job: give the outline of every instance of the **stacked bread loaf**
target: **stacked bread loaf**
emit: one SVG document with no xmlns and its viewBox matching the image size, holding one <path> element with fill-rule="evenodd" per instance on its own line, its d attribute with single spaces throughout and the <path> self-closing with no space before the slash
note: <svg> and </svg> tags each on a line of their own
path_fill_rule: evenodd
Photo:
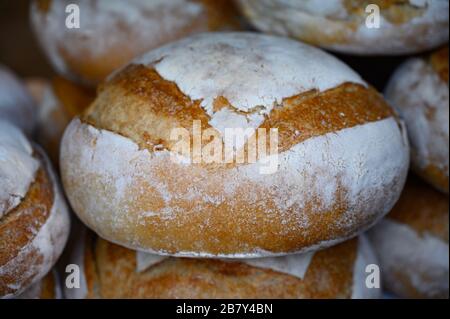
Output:
<svg viewBox="0 0 450 319">
<path fill-rule="evenodd" d="M 448 40 L 448 0 L 400 1 L 327 1 L 225 1 L 193 0 L 146 1 L 94 0 L 33 1 L 30 12 L 32 25 L 37 38 L 58 75 L 54 80 L 30 79 L 26 82 L 30 95 L 18 79 L 0 69 L 0 297 L 29 298 L 380 298 L 380 275 L 385 288 L 401 297 L 448 297 L 448 194 L 448 167 L 448 115 L 448 48 L 404 64 L 389 83 L 385 98 L 350 67 L 328 53 L 297 40 L 345 53 L 394 55 L 422 51 L 439 46 Z M 32 138 L 43 146 L 60 169 L 63 190 L 76 217 L 66 255 L 57 270 L 53 267 L 68 237 L 69 219 L 62 192 L 45 154 Z M 380 28 L 368 28 L 366 11 L 368 5 L 380 8 Z M 291 38 L 252 32 L 234 32 L 245 25 L 234 9 L 238 8 L 258 30 Z M 439 190 L 433 190 L 412 176 L 403 192 L 409 170 L 410 156 L 414 171 Z"/>
<path fill-rule="evenodd" d="M 32 99 L 19 81 L 3 67 L 0 71 L 0 220 L 0 297 L 15 297 L 34 287 L 35 293 L 38 289 L 39 283 L 49 273 L 62 251 L 69 233 L 69 218 L 66 204 L 56 176 L 47 157 L 40 147 L 30 141 L 20 129 L 30 133 L 34 124 Z"/>
<path fill-rule="evenodd" d="M 449 249 L 448 245 L 449 227 L 448 180 L 449 172 L 449 125 L 448 46 L 423 57 L 410 58 L 395 72 L 386 89 L 386 97 L 398 110 L 406 122 L 411 144 L 411 156 L 412 168 L 417 175 L 430 184 L 418 181 L 415 177 L 410 177 L 411 181 L 407 185 L 400 201 L 384 221 L 375 227 L 371 235 L 379 256 L 384 275 L 386 287 L 401 297 L 420 298 L 449 298 Z"/>
</svg>

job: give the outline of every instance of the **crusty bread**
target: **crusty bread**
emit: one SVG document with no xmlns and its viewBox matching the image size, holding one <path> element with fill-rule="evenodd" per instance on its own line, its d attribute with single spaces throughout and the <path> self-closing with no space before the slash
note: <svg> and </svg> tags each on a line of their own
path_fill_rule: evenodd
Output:
<svg viewBox="0 0 450 319">
<path fill-rule="evenodd" d="M 66 204 L 55 175 L 43 151 L 37 146 L 32 146 L 18 129 L 8 123 L 0 121 L 0 152 L 1 156 L 0 175 L 2 181 L 0 188 L 0 297 L 13 297 L 21 293 L 27 288 L 42 279 L 50 270 L 63 250 L 69 229 L 69 218 Z"/>
<path fill-rule="evenodd" d="M 391 104 L 396 107 L 406 122 L 411 145 L 412 167 L 415 172 L 439 190 L 448 193 L 449 188 L 449 114 L 448 45 L 425 58 L 412 58 L 407 61 L 395 72 L 386 89 L 386 97 Z"/>
<path fill-rule="evenodd" d="M 61 77 L 55 77 L 52 82 L 39 79 L 32 79 L 26 82 L 27 86 L 34 97 L 37 107 L 37 120 L 35 134 L 37 142 L 46 150 L 53 163 L 57 164 L 59 159 L 59 147 L 65 128 L 74 116 L 78 115 L 89 106 L 95 96 L 95 90 L 79 85 Z"/>
<path fill-rule="evenodd" d="M 364 238 L 352 240 L 328 249 L 305 256 L 309 261 L 303 266 L 301 278 L 288 273 L 270 269 L 271 260 L 284 257 L 270 258 L 266 266 L 264 259 L 259 261 L 258 267 L 250 264 L 253 260 L 222 260 L 164 257 L 143 269 L 139 269 L 139 253 L 108 242 L 89 232 L 87 235 L 80 233 L 71 263 L 80 266 L 82 278 L 80 288 L 69 289 L 65 286 L 65 298 L 85 298 L 91 299 L 102 298 L 184 298 L 188 299 L 207 298 L 373 298 L 379 297 L 380 289 L 369 289 L 365 286 L 366 266 L 377 262 L 368 241 Z"/>
<path fill-rule="evenodd" d="M 116 74 L 100 88 L 97 98 L 80 118 L 73 120 L 66 130 L 62 143 L 60 160 L 63 183 L 73 208 L 82 221 L 107 240 L 135 249 L 170 255 L 237 257 L 280 255 L 326 247 L 356 235 L 369 227 L 390 210 L 398 198 L 406 177 L 408 165 L 408 145 L 404 129 L 382 97 L 347 66 L 320 50 L 286 39 L 248 33 L 216 33 L 195 36 L 151 52 Z M 193 121 L 200 121 L 203 128 L 215 129 L 222 144 L 224 127 L 278 129 L 278 150 L 276 170 L 273 174 L 264 174 L 259 171 L 266 156 L 255 163 L 196 163 L 190 158 L 182 157 L 181 163 L 174 160 L 176 152 L 170 132 L 181 127 L 192 133 Z"/>
<path fill-rule="evenodd" d="M 15 75 L 8 69 L 0 64 L 0 120 L 5 120 L 10 122 L 21 128 L 26 134 L 31 134 L 35 125 L 35 108 L 32 98 L 25 87 Z"/>
<path fill-rule="evenodd" d="M 210 31 L 236 29 L 239 25 L 232 2 L 227 0 L 179 0 L 149 1 L 131 0 L 127 1 L 117 0 L 60 0 L 56 1 L 40 0 L 33 0 L 31 10 L 31 20 L 36 35 L 51 62 L 60 74 L 74 80 L 94 85 L 100 82 L 113 71 L 138 55 L 161 45 L 194 33 Z M 79 29 L 70 29 L 65 26 L 67 15 L 65 9 L 68 4 L 77 4 L 80 9 L 80 19 L 82 23 Z"/>
<path fill-rule="evenodd" d="M 390 214 L 370 232 L 370 237 L 379 258 L 385 287 L 392 292 L 401 297 L 416 298 L 449 298 L 449 203 L 448 195 L 443 195 L 418 179 L 418 178 L 411 176 L 399 201 Z"/>
<path fill-rule="evenodd" d="M 449 0 L 427 0 L 423 1 L 405 0 L 337 0 L 333 1 L 313 0 L 306 1 L 288 0 L 236 0 L 243 13 L 256 28 L 263 31 L 280 35 L 289 36 L 322 47 L 340 52 L 367 55 L 388 55 L 412 53 L 426 50 L 443 44 L 448 41 L 449 9 Z M 377 5 L 381 16 L 379 28 L 370 28 L 366 25 L 366 21 L 371 22 L 374 11 L 369 5 Z M 366 8 L 372 10 L 367 13 Z"/>
</svg>

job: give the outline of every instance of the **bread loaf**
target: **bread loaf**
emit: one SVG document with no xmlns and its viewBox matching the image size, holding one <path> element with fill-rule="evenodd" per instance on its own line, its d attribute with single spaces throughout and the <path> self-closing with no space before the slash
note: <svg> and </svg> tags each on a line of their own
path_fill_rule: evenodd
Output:
<svg viewBox="0 0 450 319">
<path fill-rule="evenodd" d="M 108 80 L 101 88 L 96 99 L 80 118 L 75 118 L 65 131 L 61 148 L 61 169 L 64 186 L 73 208 L 83 222 L 105 239 L 130 248 L 159 254 L 211 257 L 259 257 L 302 252 L 330 246 L 364 231 L 389 211 L 397 200 L 407 175 L 409 150 L 404 127 L 380 95 L 347 66 L 322 51 L 291 40 L 249 33 L 212 33 L 192 37 L 151 52 L 136 60 Z M 217 161 L 209 161 L 205 155 L 206 149 L 193 147 L 190 153 L 179 152 L 178 145 L 187 141 L 172 134 L 180 131 L 189 137 L 185 146 L 189 148 L 198 131 L 213 133 L 213 146 L 219 146 Z M 237 159 L 241 150 L 248 155 L 255 140 L 267 142 L 267 153 L 262 146 L 256 162 L 246 155 L 242 162 Z M 226 134 L 229 128 L 254 132 L 239 142 Z"/>
<path fill-rule="evenodd" d="M 0 297 L 13 297 L 20 294 L 29 287 L 42 279 L 50 270 L 63 250 L 69 231 L 69 218 L 66 203 L 57 181 L 56 177 L 46 156 L 39 147 L 30 143 L 19 129 L 4 121 L 0 121 L 0 193 Z"/>
<path fill-rule="evenodd" d="M 449 177 L 449 92 L 448 45 L 427 57 L 412 58 L 402 64 L 392 77 L 386 89 L 386 98 L 399 112 L 404 119 L 407 126 L 411 147 L 411 157 L 412 167 L 415 172 L 431 184 L 443 192 L 448 193 Z"/>
<path fill-rule="evenodd" d="M 299 1 L 295 0 L 236 0 L 243 13 L 256 28 L 262 31 L 294 38 L 315 45 L 339 52 L 366 55 L 387 55 L 408 54 L 427 50 L 443 44 L 448 41 L 449 9 L 449 0 L 372 0 L 368 1 L 352 0 L 332 0 L 328 1 L 318 0 Z"/>
<path fill-rule="evenodd" d="M 227 0 L 176 0 L 154 1 L 130 0 L 126 1 L 118 0 L 61 0 L 55 1 L 33 0 L 31 10 L 31 21 L 38 40 L 53 65 L 60 74 L 76 81 L 81 81 L 87 84 L 94 85 L 100 82 L 109 74 L 117 68 L 125 64 L 138 55 L 174 40 L 196 33 L 210 31 L 237 29 L 239 25 L 232 2 Z M 76 5 L 79 10 L 80 28 L 70 28 L 65 25 L 69 15 L 65 9 L 70 5 Z"/>
<path fill-rule="evenodd" d="M 141 256 L 141 253 L 118 246 L 90 234 L 86 237 L 81 237 L 77 247 L 73 253 L 72 264 L 81 266 L 81 288 L 65 289 L 66 298 L 110 299 L 123 298 L 168 298 L 196 299 L 203 298 L 340 298 L 379 298 L 380 289 L 370 289 L 365 286 L 366 266 L 377 262 L 369 243 L 366 238 L 354 239 L 326 250 L 301 256 L 295 256 L 242 260 L 218 260 L 164 257 L 153 255 Z"/>
<path fill-rule="evenodd" d="M 379 257 L 385 288 L 402 298 L 449 298 L 449 207 L 448 196 L 438 192 L 415 177 L 410 177 L 401 198 L 390 214 L 370 232 L 370 238 Z"/>
</svg>

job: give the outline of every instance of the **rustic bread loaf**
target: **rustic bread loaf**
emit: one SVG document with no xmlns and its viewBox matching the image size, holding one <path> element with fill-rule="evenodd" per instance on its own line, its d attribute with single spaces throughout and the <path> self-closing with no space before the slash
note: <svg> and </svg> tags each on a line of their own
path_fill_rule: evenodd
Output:
<svg viewBox="0 0 450 319">
<path fill-rule="evenodd" d="M 428 182 L 443 192 L 448 193 L 449 188 L 449 90 L 448 45 L 425 58 L 412 58 L 399 67 L 388 84 L 385 95 L 388 101 L 397 109 L 404 119 L 407 127 L 411 146 L 411 160 L 413 170 Z"/>
<path fill-rule="evenodd" d="M 308 43 L 344 53 L 351 53 L 365 55 L 392 55 L 413 53 L 433 48 L 443 44 L 448 41 L 449 9 L 449 0 L 369 0 L 331 0 L 327 1 L 319 0 L 237 0 L 242 12 L 256 28 L 262 31 L 291 37 Z M 379 25 L 374 25 L 377 21 L 379 15 Z"/>
<path fill-rule="evenodd" d="M 117 73 L 100 88 L 96 99 L 80 118 L 74 119 L 65 132 L 62 143 L 60 160 L 63 183 L 70 202 L 81 220 L 105 239 L 133 249 L 180 256 L 237 257 L 280 255 L 318 249 L 332 245 L 354 236 L 372 225 L 392 208 L 402 190 L 408 169 L 409 151 L 405 130 L 381 95 L 368 85 L 352 70 L 331 56 L 315 48 L 287 39 L 249 33 L 212 33 L 191 37 L 151 52 Z M 209 147 L 216 145 L 218 157 L 209 162 L 206 147 L 199 150 L 189 137 L 196 139 L 199 133 L 212 133 L 214 138 Z M 277 147 L 265 154 L 258 145 L 258 159 L 250 160 L 255 140 Z M 229 138 L 229 128 L 253 131 L 241 140 Z M 173 133 L 180 131 L 189 136 L 187 140 L 174 138 Z M 181 143 L 192 149 L 190 153 L 178 152 Z M 240 151 L 245 153 L 242 161 L 238 161 Z"/>
<path fill-rule="evenodd" d="M 380 289 L 370 289 L 366 287 L 366 265 L 377 263 L 369 242 L 363 237 L 346 242 L 319 252 L 296 256 L 240 260 L 221 260 L 166 257 L 139 253 L 108 242 L 90 233 L 85 237 L 81 236 L 73 253 L 72 263 L 80 267 L 81 279 L 80 288 L 65 288 L 65 296 L 70 299 L 121 298 L 184 298 L 188 299 L 209 298 L 379 298 Z"/>
<path fill-rule="evenodd" d="M 65 244 L 69 230 L 69 217 L 65 200 L 58 184 L 56 177 L 46 156 L 39 147 L 31 144 L 19 129 L 5 121 L 0 121 L 0 270 L 0 297 L 14 297 L 43 278 L 51 269 L 61 253 Z"/>
<path fill-rule="evenodd" d="M 370 232 L 370 237 L 379 258 L 385 287 L 392 292 L 401 297 L 408 298 L 449 298 L 449 208 L 448 195 L 441 194 L 415 177 L 411 176 L 398 203 L 389 215 Z"/>
<path fill-rule="evenodd" d="M 40 0 L 34 0 L 31 7 L 31 20 L 36 35 L 43 49 L 58 72 L 62 75 L 74 80 L 94 85 L 102 81 L 106 76 L 138 55 L 159 46 L 194 33 L 210 31 L 235 29 L 240 26 L 232 2 L 227 0 L 176 0 L 154 1 L 130 0 L 126 1 L 118 0 L 60 0 L 56 1 Z M 79 9 L 80 28 L 66 28 L 66 21 L 69 15 L 66 11 L 67 5 L 77 5 Z"/>
</svg>

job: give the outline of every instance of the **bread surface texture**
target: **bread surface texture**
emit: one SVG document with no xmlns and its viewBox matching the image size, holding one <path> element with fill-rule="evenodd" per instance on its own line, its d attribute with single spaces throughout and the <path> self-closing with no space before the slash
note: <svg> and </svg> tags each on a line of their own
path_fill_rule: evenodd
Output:
<svg viewBox="0 0 450 319">
<path fill-rule="evenodd" d="M 264 32 L 291 37 L 321 47 L 339 52 L 366 55 L 396 55 L 416 53 L 437 47 L 448 41 L 449 5 L 448 0 L 403 0 L 399 1 L 389 0 L 362 1 L 358 0 L 333 0 L 329 1 L 315 0 L 304 1 L 288 0 L 236 0 L 242 12 L 253 26 Z"/>
<path fill-rule="evenodd" d="M 441 191 L 448 194 L 449 178 L 449 116 L 448 45 L 427 56 L 409 59 L 395 72 L 387 86 L 385 94 L 386 98 L 398 111 L 406 123 L 411 147 L 411 163 L 414 171 L 429 183 Z"/>
<path fill-rule="evenodd" d="M 99 238 L 90 233 L 87 237 L 81 237 L 75 252 L 72 262 L 81 266 L 83 276 L 81 290 L 66 289 L 66 298 L 111 299 L 119 298 L 148 299 L 160 298 L 164 299 L 183 298 L 191 299 L 212 298 L 323 298 L 376 298 L 379 294 L 379 289 L 366 289 L 364 285 L 365 265 L 377 262 L 368 241 L 354 239 L 323 251 L 312 253 L 302 278 L 268 268 L 260 261 L 258 266 L 247 264 L 245 260 L 224 260 L 181 258 L 166 257 L 144 269 L 138 269 L 138 252 L 121 247 Z"/>
<path fill-rule="evenodd" d="M 288 39 L 248 33 L 216 33 L 194 36 L 149 53 L 111 77 L 100 89 L 96 99 L 80 118 L 74 119 L 65 132 L 61 149 L 62 179 L 71 204 L 82 221 L 104 238 L 127 247 L 154 253 L 182 256 L 225 257 L 282 255 L 326 247 L 354 236 L 368 228 L 392 208 L 403 186 L 408 166 L 408 144 L 402 124 L 380 95 L 347 66 L 322 51 Z M 171 137 L 173 131 L 180 128 L 194 135 L 193 123 L 200 123 L 202 128 L 214 132 L 220 145 L 227 143 L 226 131 L 228 127 L 278 131 L 277 163 L 272 174 L 265 174 L 261 168 L 269 155 L 258 161 L 197 163 L 191 157 L 177 156 L 176 143 Z M 237 148 L 247 151 L 250 143 L 248 139 Z"/>
<path fill-rule="evenodd" d="M 8 190 L 11 197 L 8 201 L 9 205 L 1 207 L 0 224 L 0 297 L 13 297 L 20 294 L 26 289 L 42 279 L 50 270 L 63 250 L 69 231 L 69 218 L 66 204 L 55 175 L 47 157 L 38 146 L 30 144 L 19 130 L 8 123 L 0 122 L 0 152 L 2 158 L 0 172 L 2 178 L 1 191 Z M 14 165 L 10 166 L 10 160 Z"/>
<path fill-rule="evenodd" d="M 235 29 L 239 28 L 239 22 L 232 2 L 225 0 L 177 0 L 151 1 L 131 0 L 127 1 L 117 0 L 91 0 L 85 1 L 59 0 L 55 1 L 41 0 L 34 0 L 31 7 L 31 21 L 38 40 L 53 65 L 61 75 L 73 80 L 94 86 L 102 81 L 112 72 L 137 56 L 149 50 L 178 39 L 200 32 Z M 75 5 L 79 7 L 80 29 L 66 28 L 66 21 L 67 15 L 65 9 L 69 5 Z"/>
<path fill-rule="evenodd" d="M 388 216 L 370 231 L 370 237 L 379 259 L 385 288 L 403 298 L 448 298 L 449 294 L 449 207 L 448 195 L 444 195 L 431 187 L 416 177 L 410 177 L 399 201 Z"/>
</svg>

